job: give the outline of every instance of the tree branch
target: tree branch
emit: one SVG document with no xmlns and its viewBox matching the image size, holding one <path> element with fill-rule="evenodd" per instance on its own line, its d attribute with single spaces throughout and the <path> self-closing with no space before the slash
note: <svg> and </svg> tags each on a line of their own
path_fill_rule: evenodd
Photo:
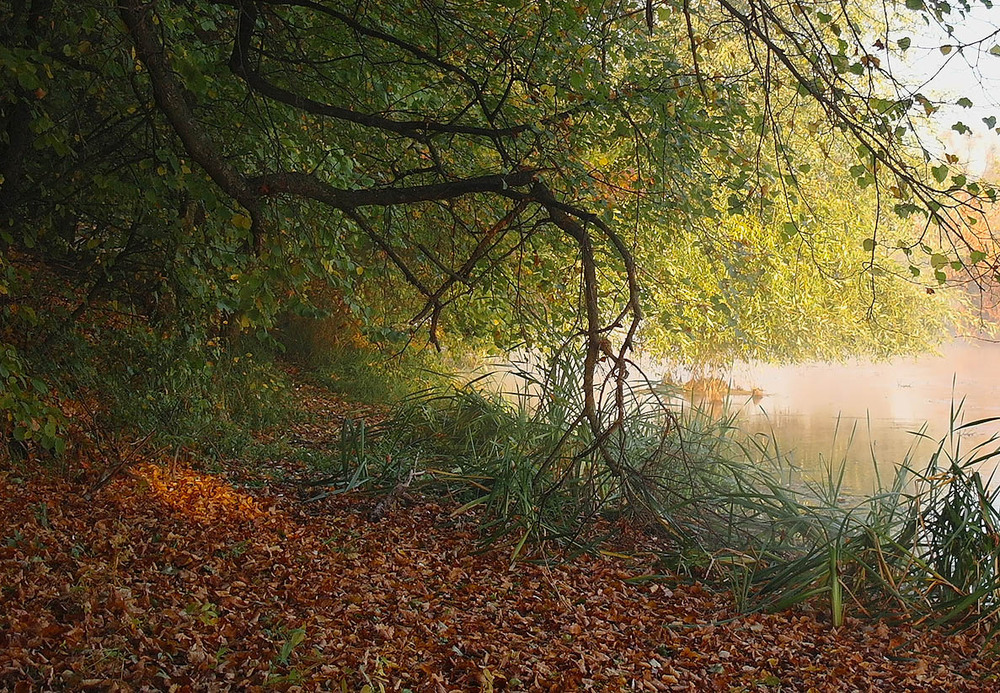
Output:
<svg viewBox="0 0 1000 693">
<path fill-rule="evenodd" d="M 369 206 L 387 206 L 452 199 L 472 194 L 485 193 L 502 194 L 511 189 L 532 185 L 538 171 L 519 171 L 514 173 L 487 175 L 435 184 L 402 188 L 343 189 L 334 187 L 309 174 L 293 172 L 272 173 L 252 178 L 248 183 L 259 196 L 292 195 L 312 199 L 343 210 Z"/>
</svg>

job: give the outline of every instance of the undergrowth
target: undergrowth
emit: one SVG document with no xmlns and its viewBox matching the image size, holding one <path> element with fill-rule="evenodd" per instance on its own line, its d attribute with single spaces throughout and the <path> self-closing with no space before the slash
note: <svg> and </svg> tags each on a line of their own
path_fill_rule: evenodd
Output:
<svg viewBox="0 0 1000 693">
<path fill-rule="evenodd" d="M 42 363 L 8 350 L 4 367 L 14 376 L 6 397 L 30 415 L 59 400 L 65 421 L 99 449 L 111 474 L 148 450 L 186 449 L 211 458 L 279 455 L 299 459 L 323 474 L 314 492 L 330 494 L 366 488 L 390 493 L 409 486 L 451 495 L 461 504 L 456 514 L 478 509 L 485 545 L 505 546 L 512 561 L 524 556 L 527 545 L 563 546 L 570 554 L 597 549 L 602 532 L 625 521 L 647 534 L 667 570 L 725 584 L 743 609 L 780 609 L 808 600 L 824 602 L 836 627 L 848 613 L 909 618 L 920 623 L 981 626 L 992 637 L 1000 622 L 1000 489 L 979 470 L 997 456 L 998 436 L 967 448 L 963 435 L 998 419 L 962 423 L 960 402 L 951 413 L 950 431 L 923 463 L 910 454 L 871 495 L 859 498 L 843 494 L 843 465 L 831 464 L 824 482 L 795 487 L 785 483 L 787 464 L 775 442 L 743 436 L 733 418 L 675 406 L 671 394 L 642 383 L 626 389 L 627 417 L 599 441 L 583 416 L 583 391 L 578 364 L 557 358 L 548 368 L 528 363 L 508 376 L 517 386 L 499 393 L 477 380 L 462 386 L 449 385 L 419 358 L 392 361 L 366 350 L 343 350 L 308 376 L 350 398 L 370 402 L 401 401 L 393 418 L 375 432 L 359 419 L 344 422 L 336 449 L 301 450 L 279 438 L 263 447 L 252 442 L 251 431 L 280 427 L 293 416 L 286 382 L 267 343 L 246 339 L 225 349 L 197 334 L 161 334 L 139 327 L 54 344 L 48 353 L 68 355 Z M 599 418 L 606 423 L 615 419 L 610 395 L 601 392 Z M 28 372 L 44 378 L 47 386 L 28 398 Z"/>
<path fill-rule="evenodd" d="M 217 340 L 195 332 L 162 333 L 140 324 L 122 328 L 66 334 L 47 346 L 44 359 L 36 358 L 29 364 L 32 375 L 46 383 L 50 402 L 62 413 L 57 437 L 76 444 L 67 455 L 52 455 L 53 464 L 72 474 L 73 457 L 86 467 L 97 463 L 86 449 L 95 450 L 98 459 L 181 451 L 211 458 L 238 456 L 246 450 L 254 432 L 278 426 L 294 416 L 286 375 L 275 365 L 272 344 L 247 337 L 222 347 Z"/>
<path fill-rule="evenodd" d="M 909 456 L 898 464 L 896 474 L 865 498 L 843 494 L 843 465 L 831 464 L 825 481 L 793 488 L 782 482 L 788 465 L 773 446 L 743 436 L 731 418 L 718 418 L 688 407 L 677 412 L 654 389 L 631 388 L 625 427 L 604 441 L 618 463 L 614 472 L 596 448 L 589 426 L 584 425 L 578 374 L 567 361 L 546 372 L 526 368 L 517 373 L 521 385 L 512 392 L 494 393 L 476 385 L 433 389 L 410 396 L 365 459 L 365 478 L 377 479 L 384 489 L 404 479 L 452 493 L 464 503 L 457 513 L 481 507 L 485 544 L 507 546 L 514 561 L 529 542 L 558 542 L 576 551 L 596 548 L 593 530 L 599 518 L 628 518 L 657 542 L 665 567 L 727 585 L 743 609 L 782 609 L 807 600 L 825 602 L 833 626 L 841 625 L 846 614 L 908 618 L 920 622 L 962 627 L 976 624 L 995 634 L 1000 610 L 1000 523 L 997 485 L 977 471 L 998 453 L 996 436 L 965 451 L 961 434 L 996 420 L 962 423 L 960 403 L 952 414 L 951 431 L 924 464 Z M 356 469 L 340 478 L 359 480 Z"/>
<path fill-rule="evenodd" d="M 414 393 L 433 384 L 444 383 L 446 376 L 434 370 L 428 357 L 408 351 L 386 353 L 369 346 L 332 348 L 321 361 L 311 364 L 308 370 L 308 377 L 319 384 L 354 401 L 372 404 L 395 404 Z"/>
</svg>

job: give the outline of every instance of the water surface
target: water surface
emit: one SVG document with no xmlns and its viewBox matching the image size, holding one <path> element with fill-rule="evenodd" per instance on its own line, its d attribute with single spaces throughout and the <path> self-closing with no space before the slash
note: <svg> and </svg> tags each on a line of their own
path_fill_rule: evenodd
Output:
<svg viewBox="0 0 1000 693">
<path fill-rule="evenodd" d="M 739 421 L 747 431 L 773 434 L 782 450 L 802 469 L 802 479 L 821 479 L 826 465 L 846 460 L 844 484 L 849 491 L 866 492 L 875 487 L 875 459 L 884 479 L 891 478 L 892 470 L 910 454 L 923 464 L 936 449 L 936 441 L 947 434 L 952 408 L 961 405 L 961 420 L 965 422 L 1000 416 L 1000 344 L 956 340 L 942 347 L 940 355 L 896 359 L 882 364 L 856 360 L 843 363 L 808 363 L 795 366 L 775 366 L 761 363 L 737 364 L 727 376 L 732 385 L 746 391 L 758 387 L 765 395 L 755 403 L 748 395 L 733 394 L 729 398 L 729 405 L 740 410 Z M 963 452 L 1000 431 L 1000 422 L 991 422 L 965 432 L 960 441 Z M 922 440 L 913 434 L 926 426 L 925 434 L 934 440 Z M 991 472 L 995 464 L 982 471 Z"/>
</svg>

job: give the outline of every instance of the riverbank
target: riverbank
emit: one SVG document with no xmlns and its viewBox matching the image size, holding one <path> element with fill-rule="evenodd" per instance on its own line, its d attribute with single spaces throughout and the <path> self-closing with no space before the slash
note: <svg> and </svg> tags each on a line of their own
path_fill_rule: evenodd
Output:
<svg viewBox="0 0 1000 693">
<path fill-rule="evenodd" d="M 86 499 L 79 485 L 36 471 L 9 469 L 0 474 L 0 572 L 5 608 L 0 615 L 0 688 L 234 690 L 655 690 L 995 690 L 1000 666 L 975 630 L 957 635 L 850 617 L 834 630 L 824 612 L 807 605 L 776 614 L 739 614 L 731 594 L 666 575 L 637 534 L 624 533 L 617 545 L 567 564 L 520 560 L 511 565 L 509 546 L 481 552 L 478 516 L 445 498 L 403 492 L 386 512 L 373 513 L 381 499 L 356 492 L 311 499 L 301 483 L 311 471 L 305 464 L 273 459 L 266 464 L 145 462 Z M 332 420 L 350 404 L 312 388 L 300 393 Z M 328 445 L 331 427 L 313 424 L 294 433 L 304 443 Z"/>
<path fill-rule="evenodd" d="M 453 515 L 453 507 L 414 497 L 376 523 L 368 519 L 374 500 L 353 494 L 306 504 L 277 488 L 251 489 L 232 483 L 228 474 L 144 464 L 88 502 L 64 481 L 6 475 L 0 484 L 3 537 L 0 568 L 7 607 L 0 619 L 0 683 L 16 691 L 24 687 L 119 690 L 151 686 L 246 690 L 255 687 L 374 690 L 748 690 L 762 687 L 795 690 L 995 690 L 996 660 L 980 655 L 975 635 L 952 636 L 850 619 L 837 631 L 809 609 L 775 614 L 738 615 L 731 610 L 731 597 L 694 584 L 642 580 L 651 569 L 641 554 L 584 557 L 569 565 L 508 564 L 502 551 L 477 554 L 475 518 Z"/>
</svg>

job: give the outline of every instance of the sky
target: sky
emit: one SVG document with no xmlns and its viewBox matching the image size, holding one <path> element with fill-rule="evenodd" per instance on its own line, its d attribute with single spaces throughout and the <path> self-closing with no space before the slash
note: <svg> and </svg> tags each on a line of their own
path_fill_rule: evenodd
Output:
<svg viewBox="0 0 1000 693">
<path fill-rule="evenodd" d="M 908 12 L 901 16 L 910 17 L 908 29 L 890 35 L 891 45 L 904 35 L 911 38 L 911 45 L 904 53 L 894 52 L 890 66 L 894 74 L 928 97 L 949 101 L 952 105 L 943 107 L 934 117 L 935 133 L 946 149 L 965 161 L 970 173 L 980 176 L 985 169 L 988 157 L 995 151 L 1000 158 L 1000 134 L 988 128 L 982 119 L 995 116 L 1000 127 L 1000 55 L 991 54 L 990 49 L 1000 45 L 1000 1 L 992 8 L 986 8 L 979 0 L 975 0 L 977 6 L 964 18 L 956 10 L 949 16 L 954 32 L 950 37 L 944 27 L 917 19 L 916 13 Z M 959 120 L 973 130 L 973 135 L 960 136 L 950 128 Z M 956 102 L 964 96 L 973 102 L 971 109 L 959 106 Z M 957 45 L 975 43 L 980 44 L 958 51 Z"/>
</svg>

